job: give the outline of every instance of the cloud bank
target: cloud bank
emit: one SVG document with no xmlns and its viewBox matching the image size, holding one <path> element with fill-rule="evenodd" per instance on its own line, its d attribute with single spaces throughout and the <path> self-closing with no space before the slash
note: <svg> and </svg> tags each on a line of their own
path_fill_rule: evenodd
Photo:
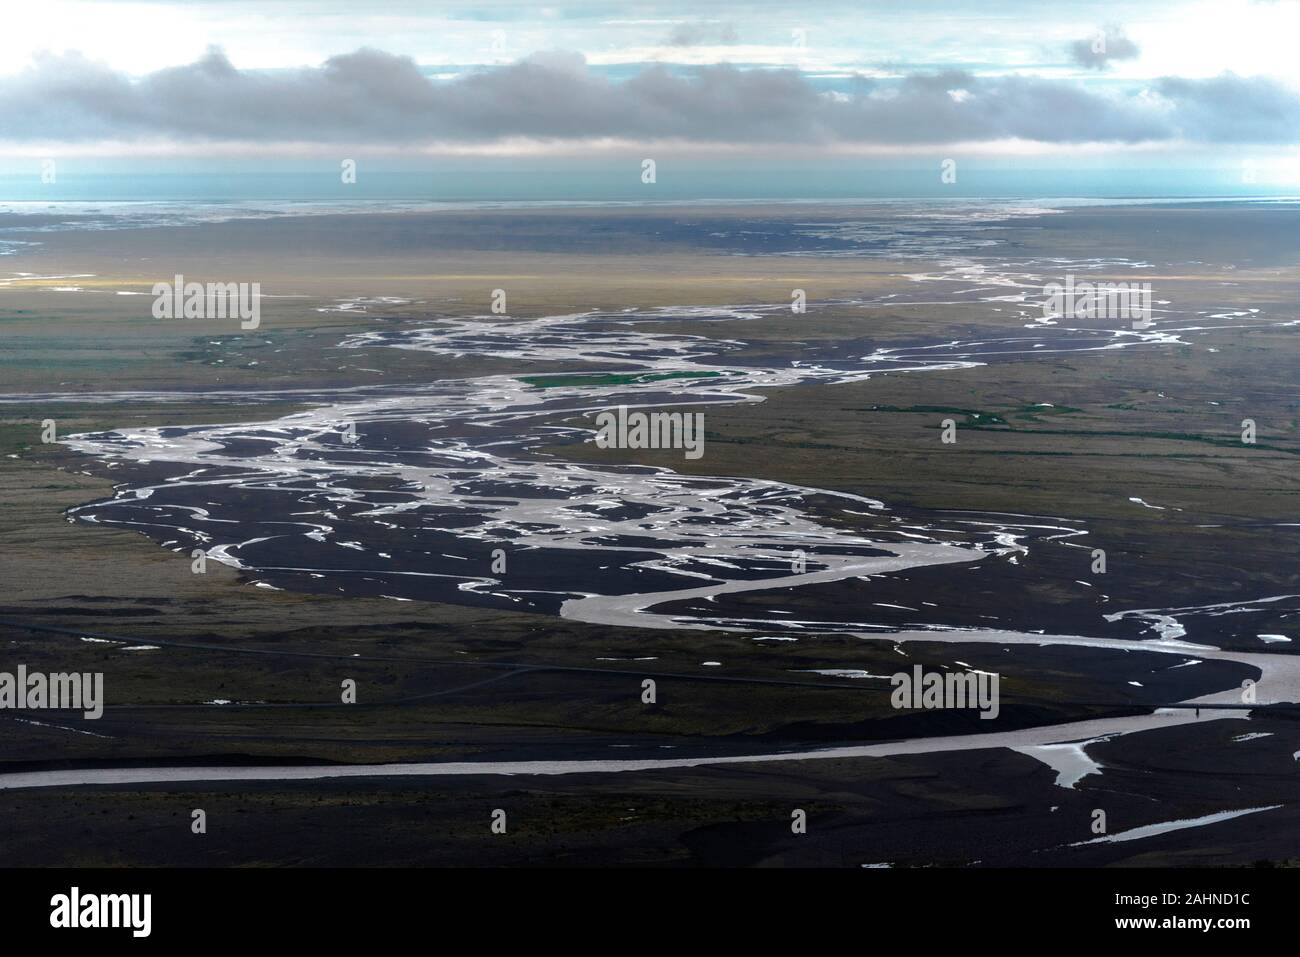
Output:
<svg viewBox="0 0 1300 957">
<path fill-rule="evenodd" d="M 1118 60 L 1135 59 L 1140 53 L 1139 46 L 1125 35 L 1122 29 L 1117 27 L 1109 27 L 1094 36 L 1074 41 L 1069 47 L 1069 53 L 1074 63 L 1087 69 L 1102 70 L 1108 67 L 1112 61 Z"/>
<path fill-rule="evenodd" d="M 1020 76 L 980 77 L 959 71 L 911 75 L 898 81 L 853 80 L 828 93 L 794 69 L 752 69 L 708 65 L 686 74 L 651 65 L 621 82 L 594 73 L 577 54 L 539 54 L 512 64 L 443 80 L 428 79 L 413 60 L 368 48 L 329 59 L 321 67 L 278 71 L 239 70 L 217 49 L 191 64 L 132 78 L 76 55 L 43 55 L 25 72 L 0 79 L 0 142 L 73 143 L 167 139 L 182 142 L 297 142 L 397 147 L 420 144 L 490 144 L 516 139 L 557 142 L 594 140 L 681 141 L 712 145 L 774 144 L 820 146 L 832 144 L 923 146 L 1018 139 L 1052 144 L 1113 143 L 1279 144 L 1300 142 L 1300 94 L 1270 78 L 1227 75 L 1209 79 L 1168 78 L 1124 90 L 1069 81 Z"/>
</svg>

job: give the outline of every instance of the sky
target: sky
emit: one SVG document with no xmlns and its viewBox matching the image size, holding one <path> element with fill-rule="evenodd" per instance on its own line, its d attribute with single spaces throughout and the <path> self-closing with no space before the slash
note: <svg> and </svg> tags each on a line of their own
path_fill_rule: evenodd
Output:
<svg viewBox="0 0 1300 957">
<path fill-rule="evenodd" d="M 1300 190 L 1300 0 L 1214 0 L 1210 2 L 1073 2 L 914 0 L 907 2 L 601 2 L 564 3 L 251 0 L 122 3 L 115 0 L 0 0 L 0 174 L 21 175 L 53 157 L 69 175 L 170 169 L 285 170 L 355 160 L 364 170 L 497 169 L 516 173 L 600 170 L 646 157 L 721 176 L 732 169 L 800 179 L 805 193 L 814 181 L 797 171 L 819 170 L 832 179 L 859 169 L 935 170 L 948 158 L 967 171 L 1075 170 L 1113 180 L 1114 170 L 1129 171 L 1130 186 L 1165 173 L 1171 182 L 1198 177 L 1207 185 Z"/>
</svg>

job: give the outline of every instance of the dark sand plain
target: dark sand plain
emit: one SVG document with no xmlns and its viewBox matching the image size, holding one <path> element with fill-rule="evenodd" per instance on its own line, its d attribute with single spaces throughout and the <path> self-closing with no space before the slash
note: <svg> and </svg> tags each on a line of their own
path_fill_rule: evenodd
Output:
<svg viewBox="0 0 1300 957">
<path fill-rule="evenodd" d="M 302 406 L 195 402 L 0 404 L 0 616 L 6 663 L 105 672 L 111 705 L 103 720 L 0 721 L 5 770 L 121 764 L 350 762 L 731 753 L 985 730 L 973 717 L 892 711 L 885 690 L 799 673 L 811 669 L 895 669 L 894 643 L 830 635 L 771 645 L 726 632 L 620 631 L 552 618 L 452 606 L 264 591 L 214 562 L 203 576 L 141 535 L 69 522 L 63 510 L 109 493 L 112 470 L 39 440 L 41 419 L 54 418 L 61 434 L 140 424 L 240 421 Z M 1300 859 L 1295 813 L 1300 724 L 1279 712 L 1252 718 L 1248 730 L 1271 736 L 1236 745 L 1246 723 L 1209 716 L 1192 726 L 1117 738 L 1092 751 L 1107 770 L 1066 790 L 1040 761 L 1006 750 L 605 775 L 8 791 L 3 864 L 728 864 L 1243 865 Z M 854 216 L 844 210 L 720 209 L 623 214 L 588 210 L 294 219 L 42 235 L 43 245 L 0 261 L 2 269 L 67 278 L 0 282 L 0 392 L 322 388 L 520 371 L 503 360 L 451 360 L 398 349 L 339 350 L 345 334 L 418 322 L 423 314 L 483 314 L 493 287 L 508 288 L 513 317 L 639 306 L 786 302 L 795 286 L 817 301 L 884 293 L 943 263 L 885 258 L 812 258 L 699 247 L 697 220 Z M 768 391 L 764 403 L 707 410 L 708 453 L 700 461 L 566 445 L 548 451 L 590 462 L 641 461 L 704 474 L 750 475 L 867 495 L 903 509 L 1007 512 L 1076 518 L 1109 553 L 1112 607 L 1170 607 L 1300 591 L 1296 520 L 1300 347 L 1297 329 L 1274 325 L 1199 333 L 1195 346 L 1142 347 Z M 1146 260 L 1156 297 L 1214 312 L 1264 307 L 1273 319 L 1300 319 L 1300 231 L 1293 211 L 1210 207 L 1087 209 L 1007 225 L 998 258 L 1118 256 Z M 1157 681 L 1165 656 L 1018 648 L 1013 663 L 990 645 L 909 645 L 912 660 L 938 668 L 957 660 L 1003 672 L 1004 720 L 1018 726 L 1127 713 L 1237 683 L 1236 667 L 1220 663 L 1174 685 Z M 872 582 L 845 614 L 934 596 L 956 624 L 984 614 L 1006 627 L 1098 633 L 1099 597 L 1078 585 L 1087 551 L 1049 548 L 1032 568 L 1002 564 L 956 579 L 935 568 Z M 745 323 L 752 356 L 793 340 L 902 344 L 1008 331 L 1008 315 L 995 304 L 964 303 L 862 312 L 833 306 Z M 174 275 L 260 281 L 271 299 L 255 332 L 153 320 L 145 292 Z M 1280 802 L 1281 810 L 1132 842 L 1087 846 L 1091 808 L 1106 807 L 1116 829 Z M 1205 641 L 1258 651 L 1257 631 L 1300 637 L 1297 619 L 1280 613 L 1209 621 Z M 318 311 L 359 296 L 411 299 L 358 312 Z M 637 699 L 642 676 L 661 676 L 662 704 L 646 710 Z M 957 446 L 940 447 L 937 422 L 951 414 L 961 423 Z M 335 705 L 343 676 L 358 680 L 360 704 Z M 736 683 L 706 680 L 704 660 L 723 660 Z M 489 813 L 510 808 L 511 835 L 491 835 Z M 809 834 L 790 835 L 790 808 L 808 810 Z M 209 833 L 189 834 L 192 807 L 208 809 Z M 679 325 L 690 334 L 728 336 L 727 324 Z M 1241 418 L 1258 421 L 1258 444 L 1239 443 Z M 828 616 L 827 598 L 808 588 L 799 595 Z M 1115 675 L 1144 684 L 1118 695 Z M 737 610 L 766 596 L 736 596 Z"/>
</svg>

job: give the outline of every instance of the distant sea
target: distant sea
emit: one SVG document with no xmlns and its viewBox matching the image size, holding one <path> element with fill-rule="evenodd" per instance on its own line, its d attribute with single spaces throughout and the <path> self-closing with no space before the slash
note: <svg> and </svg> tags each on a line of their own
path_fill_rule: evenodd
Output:
<svg viewBox="0 0 1300 957">
<path fill-rule="evenodd" d="M 1300 202 L 1295 194 L 1224 180 L 1217 190 L 1202 176 L 1194 180 L 1164 172 L 960 170 L 957 183 L 941 184 L 937 168 L 931 172 L 850 169 L 747 172 L 658 166 L 656 183 L 642 184 L 639 161 L 629 160 L 627 167 L 582 170 L 522 167 L 485 163 L 481 169 L 443 169 L 427 172 L 383 170 L 359 163 L 356 183 L 344 183 L 336 169 L 273 170 L 82 172 L 73 164 L 59 165 L 54 183 L 42 182 L 39 172 L 0 174 L 0 257 L 14 255 L 43 240 L 40 234 L 72 230 L 109 230 L 289 216 L 509 208 L 513 209 L 582 206 L 809 204 L 888 206 L 893 216 L 918 219 L 928 232 L 944 221 L 984 221 L 1076 206 L 1203 202 L 1256 202 L 1269 205 Z"/>
<path fill-rule="evenodd" d="M 541 166 L 487 161 L 472 167 L 438 168 L 425 172 L 385 170 L 359 159 L 356 183 L 343 183 L 338 162 L 324 161 L 312 168 L 261 170 L 237 169 L 194 171 L 85 170 L 85 160 L 58 163 L 54 183 L 42 182 L 37 164 L 28 172 L 0 172 L 0 203 L 127 202 L 214 203 L 372 201 L 508 203 L 589 201 L 627 203 L 705 200 L 798 201 L 979 198 L 994 199 L 1038 199 L 1061 196 L 1088 199 L 1179 199 L 1295 196 L 1296 188 L 1243 182 L 1240 170 L 1195 171 L 1143 170 L 1036 170 L 958 166 L 956 183 L 942 183 L 937 162 L 933 169 L 886 170 L 852 166 L 812 169 L 750 169 L 742 162 L 735 168 L 676 165 L 669 156 L 658 160 L 654 184 L 641 183 L 641 159 L 630 155 L 625 162 L 580 169 L 552 162 Z"/>
</svg>

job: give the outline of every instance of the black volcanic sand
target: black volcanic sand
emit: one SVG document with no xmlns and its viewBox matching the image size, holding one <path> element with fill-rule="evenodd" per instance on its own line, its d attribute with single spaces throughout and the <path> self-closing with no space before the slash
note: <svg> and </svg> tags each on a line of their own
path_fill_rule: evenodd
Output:
<svg viewBox="0 0 1300 957">
<path fill-rule="evenodd" d="M 827 635 L 800 642 L 754 642 L 745 636 L 723 633 L 629 632 L 612 639 L 610 631 L 541 619 L 520 638 L 480 616 L 480 629 L 392 622 L 346 628 L 292 628 L 249 641 L 197 635 L 180 638 L 138 638 L 129 646 L 101 639 L 121 632 L 109 620 L 90 642 L 50 624 L 0 627 L 10 659 L 34 671 L 103 672 L 107 709 L 97 721 L 69 712 L 47 717 L 14 711 L 0 725 L 9 767 L 49 768 L 134 761 L 163 763 L 188 756 L 208 756 L 217 764 L 262 760 L 373 763 L 398 760 L 635 757 L 756 753 L 802 746 L 829 746 L 942 734 L 987 733 L 1089 717 L 1133 715 L 1189 694 L 1203 694 L 1259 676 L 1255 669 L 1225 661 L 1169 670 L 1186 657 L 1098 649 L 1087 657 L 1063 648 L 909 642 L 901 651 L 891 642 Z M 814 673 L 824 669 L 851 669 L 886 676 L 921 665 L 928 670 L 960 669 L 958 662 L 1001 674 L 1001 712 L 994 720 L 970 711 L 894 711 L 887 678 L 848 678 Z M 358 704 L 343 705 L 339 689 L 346 678 L 357 682 Z M 657 702 L 650 707 L 640 701 L 643 679 L 657 680 Z M 51 722 L 52 728 L 22 722 L 22 718 Z"/>
<path fill-rule="evenodd" d="M 111 708 L 100 722 L 11 712 L 0 719 L 6 766 L 20 768 L 147 764 L 665 756 L 752 752 L 1020 726 L 1119 714 L 1237 684 L 1250 670 L 1217 661 L 1166 671 L 1180 656 L 1027 646 L 908 644 L 824 634 L 776 644 L 720 632 L 615 631 L 526 614 L 254 589 L 224 566 L 195 577 L 187 560 L 129 532 L 68 524 L 62 510 L 106 495 L 113 470 L 38 444 L 39 419 L 54 415 L 62 433 L 133 425 L 262 418 L 303 407 L 287 397 L 268 403 L 0 406 L 0 620 L 205 647 L 136 651 L 6 623 L 2 667 L 104 670 Z M 1215 719 L 1090 745 L 1106 772 L 1061 789 L 1045 764 L 1006 750 L 865 760 L 828 760 L 601 776 L 364 781 L 6 792 L 5 864 L 574 864 L 1229 865 L 1300 860 L 1292 821 L 1300 744 L 1295 722 L 1256 710 L 1250 722 Z M 565 445 L 550 452 L 594 462 L 640 461 L 706 474 L 742 474 L 865 494 L 933 521 L 986 511 L 1061 517 L 1089 531 L 1076 548 L 1035 540 L 1022 564 L 987 560 L 975 570 L 927 569 L 781 594 L 782 607 L 815 609 L 816 617 L 903 626 L 914 616 L 877 605 L 935 602 L 926 619 L 1133 638 L 1140 624 L 1098 622 L 1110 610 L 1191 605 L 1300 592 L 1294 523 L 1297 483 L 1296 327 L 1207 332 L 1193 345 L 1039 358 L 968 370 L 880 376 L 862 384 L 773 390 L 762 405 L 707 409 L 708 451 L 699 463 Z M 225 278 L 268 278 L 305 301 L 279 300 L 274 320 L 252 334 L 149 320 L 146 300 L 88 284 L 86 293 L 0 289 L 1 368 L 7 391 L 331 387 L 518 371 L 509 362 L 443 359 L 397 349 L 337 350 L 345 333 L 408 326 L 430 311 L 479 312 L 502 274 L 523 314 L 668 303 L 787 301 L 791 285 L 807 285 L 811 299 L 916 288 L 897 276 L 934 265 L 770 256 L 709 232 L 762 227 L 763 253 L 790 252 L 791 222 L 810 215 L 854 221 L 856 210 L 660 211 L 641 213 L 502 213 L 297 220 L 41 237 L 46 245 L 0 261 L 24 270 L 95 272 L 131 289 L 220 262 Z M 1090 209 L 1006 224 L 1004 256 L 1126 256 L 1151 262 L 1156 296 L 1214 311 L 1262 306 L 1275 318 L 1298 318 L 1296 211 L 1186 204 L 1159 208 Z M 803 674 L 836 667 L 886 674 L 917 663 L 939 669 L 958 661 L 1004 674 L 1002 719 L 891 710 L 887 682 Z M 903 304 L 872 312 L 853 349 L 1009 330 L 998 303 L 948 308 Z M 833 308 L 742 324 L 747 363 L 801 340 L 817 350 L 863 325 L 860 310 Z M 1259 632 L 1300 636 L 1294 605 L 1189 621 L 1189 640 L 1260 652 Z M 1285 808 L 1135 841 L 1085 845 L 1093 808 L 1106 810 L 1111 831 L 1281 802 Z M 316 312 L 349 295 L 408 295 L 421 301 L 364 315 Z M 707 613 L 750 614 L 772 594 L 722 595 Z M 664 324 L 663 330 L 726 337 L 730 323 Z M 705 675 L 808 682 L 817 688 L 699 681 Z M 950 413 L 960 424 L 957 446 L 938 445 L 937 421 Z M 660 677 L 660 707 L 639 704 L 641 677 Z M 342 677 L 358 679 L 361 704 L 335 706 Z M 1243 416 L 1259 421 L 1259 445 L 1235 442 Z M 489 812 L 508 808 L 512 834 L 490 835 Z M 189 834 L 189 809 L 209 810 L 209 835 Z M 609 671 L 511 672 L 508 662 Z M 790 808 L 809 811 L 809 834 L 789 834 Z M 1090 548 L 1107 548 L 1107 576 L 1089 573 Z"/>
<path fill-rule="evenodd" d="M 1029 757 L 1003 750 L 865 760 L 830 760 L 626 774 L 549 777 L 489 777 L 241 785 L 237 792 L 222 786 L 185 785 L 8 792 L 3 864 L 95 866 L 368 865 L 545 866 L 549 865 L 752 866 L 1221 866 L 1300 863 L 1300 833 L 1294 804 L 1205 826 L 1129 841 L 1075 845 L 1094 840 L 1094 810 L 1105 811 L 1107 833 L 1279 803 L 1278 792 L 1294 788 L 1296 772 L 1289 750 L 1300 744 L 1295 722 L 1255 719 L 1249 727 L 1273 736 L 1234 745 L 1245 722 L 1207 720 L 1190 728 L 1125 737 L 1097 749 L 1108 769 L 1069 790 L 1054 786 L 1052 772 Z M 190 834 L 191 810 L 207 811 L 208 833 Z M 807 834 L 791 834 L 791 813 L 797 808 L 807 812 Z M 507 835 L 489 833 L 493 810 L 507 813 Z M 51 833 L 76 837 L 51 844 Z"/>
</svg>

